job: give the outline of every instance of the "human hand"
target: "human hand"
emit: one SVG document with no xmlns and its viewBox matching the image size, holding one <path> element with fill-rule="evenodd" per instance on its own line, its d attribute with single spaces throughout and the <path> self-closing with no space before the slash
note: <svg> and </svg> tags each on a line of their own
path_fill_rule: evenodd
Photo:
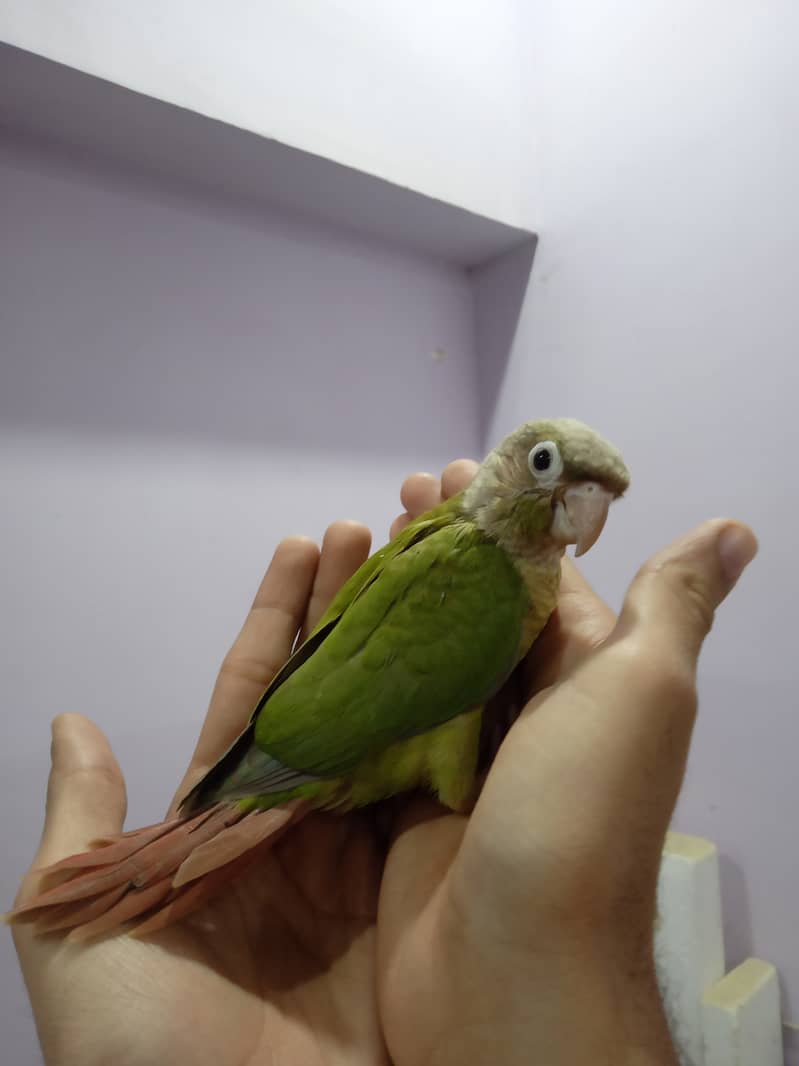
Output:
<svg viewBox="0 0 799 1066">
<path fill-rule="evenodd" d="M 726 519 L 704 523 L 657 555 L 640 570 L 628 591 L 619 620 L 594 594 L 569 558 L 565 558 L 559 607 L 525 663 L 526 696 L 538 692 L 506 735 L 471 817 L 433 817 L 431 804 L 410 814 L 389 855 L 381 896 L 378 943 L 382 1014 L 387 1042 L 397 1062 L 421 1061 L 432 1066 L 494 1062 L 578 1066 L 675 1066 L 676 1062 L 656 984 L 653 950 L 656 888 L 663 843 L 682 782 L 696 709 L 695 664 L 715 611 L 757 549 L 751 531 Z"/>
<path fill-rule="evenodd" d="M 217 1066 L 379 1064 L 388 1063 L 377 1006 L 376 917 L 385 850 L 385 828 L 365 811 L 342 817 L 320 814 L 309 816 L 252 869 L 203 911 L 145 941 L 118 935 L 86 944 L 73 944 L 56 937 L 35 937 L 24 923 L 12 929 L 48 1066 L 105 1064 L 213 1063 Z M 290 538 L 279 545 L 243 627 L 223 663 L 197 745 L 169 812 L 240 733 L 264 688 L 288 656 L 295 640 L 311 631 L 339 587 L 368 558 L 370 531 L 355 522 L 336 522 L 327 530 L 321 550 L 305 538 Z M 126 805 L 124 780 L 104 735 L 83 716 L 68 713 L 54 720 L 46 819 L 41 845 L 16 899 L 19 904 L 37 891 L 37 870 L 122 830 Z M 458 481 L 456 463 L 445 474 L 448 495 L 472 478 L 472 463 Z M 413 487 L 422 479 L 409 479 L 414 514 L 427 507 Z"/>
<path fill-rule="evenodd" d="M 459 815 L 442 815 L 435 805 L 412 801 L 401 805 L 399 829 L 381 880 L 384 851 L 368 814 L 310 817 L 233 889 L 198 915 L 146 942 L 119 937 L 86 946 L 32 939 L 23 925 L 15 934 L 48 1062 L 190 1062 L 387 1063 L 386 1038 L 395 1063 L 469 1061 L 556 1062 L 558 1014 L 540 1008 L 557 1002 L 574 1029 L 585 1020 L 574 974 L 588 987 L 601 929 L 609 936 L 600 905 L 589 909 L 590 923 L 575 922 L 579 899 L 563 896 L 554 912 L 569 920 L 542 925 L 547 934 L 536 945 L 533 928 L 557 893 L 537 878 L 552 875 L 539 854 L 535 881 L 528 881 L 541 811 L 517 841 L 501 808 L 508 798 L 492 773 L 474 815 L 474 832 Z M 362 527 L 339 523 L 328 531 L 321 557 L 310 543 L 295 539 L 281 545 L 242 633 L 224 664 L 207 720 L 181 793 L 215 760 L 242 726 L 265 683 L 288 652 L 296 629 L 311 627 L 334 590 L 367 555 L 368 536 Z M 72 715 L 56 721 L 47 824 L 36 867 L 86 846 L 91 838 L 119 831 L 124 813 L 124 784 L 104 738 L 85 719 Z M 607 610 L 596 606 L 574 572 L 568 571 L 557 625 L 548 631 L 552 654 L 567 674 L 610 623 Z M 483 921 L 498 884 L 464 883 L 464 870 L 486 858 L 485 839 L 496 832 L 502 861 L 495 874 L 516 884 L 515 904 L 495 930 Z M 415 515 L 464 485 L 474 467 L 456 463 L 445 472 L 442 489 L 433 478 L 411 478 L 403 488 L 403 504 Z M 520 764 L 531 741 L 518 742 L 528 709 L 499 755 L 509 761 L 517 807 L 526 786 L 539 791 Z M 545 965 L 544 946 L 556 961 L 574 957 L 565 980 Z M 519 953 L 509 952 L 506 934 L 519 918 Z M 461 915 L 483 927 L 479 936 L 462 936 Z M 527 1021 L 522 1027 L 514 1007 L 529 994 Z M 520 966 L 529 943 L 538 966 Z M 572 745 L 564 737 L 559 756 L 568 764 Z M 574 938 L 573 927 L 584 923 L 592 936 Z M 631 988 L 649 992 L 648 982 L 630 982 Z M 534 1037 L 547 1045 L 538 1059 Z M 512 859 L 515 844 L 521 844 L 518 866 Z M 496 981 L 508 998 L 496 996 Z M 650 996 L 640 1000 L 652 1013 Z"/>
<path fill-rule="evenodd" d="M 68 943 L 59 937 L 35 937 L 24 923 L 12 927 L 46 1061 L 51 1066 L 190 1064 L 218 1066 L 372 1064 L 387 1062 L 377 1017 L 374 969 L 374 931 L 382 858 L 368 819 L 314 815 L 203 911 L 145 941 L 119 935 L 85 944 Z M 263 689 L 288 656 L 298 631 L 312 628 L 334 592 L 369 555 L 369 531 L 356 523 L 338 522 L 327 530 L 321 552 L 305 538 L 290 538 L 279 545 L 240 634 L 223 663 L 197 745 L 178 795 L 182 795 L 227 748 L 246 722 Z M 83 716 L 69 714 L 55 719 L 45 827 L 41 845 L 18 896 L 19 903 L 36 890 L 36 869 L 87 847 L 92 840 L 121 832 L 125 813 L 125 788 L 120 769 L 103 734 Z"/>
</svg>

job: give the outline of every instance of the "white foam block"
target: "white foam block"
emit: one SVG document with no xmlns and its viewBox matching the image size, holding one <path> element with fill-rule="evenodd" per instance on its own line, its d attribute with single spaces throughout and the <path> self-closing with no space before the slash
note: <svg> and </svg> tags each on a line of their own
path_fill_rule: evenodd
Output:
<svg viewBox="0 0 799 1066">
<path fill-rule="evenodd" d="M 655 936 L 655 955 L 659 983 L 672 1035 L 684 1066 L 705 1066 L 702 997 L 705 990 L 724 976 L 724 952 L 717 848 L 705 839 L 669 832 L 665 844 L 658 886 L 658 917 Z"/>
<path fill-rule="evenodd" d="M 779 987 L 776 970 L 771 964 L 751 957 L 706 991 L 703 998 L 703 1019 L 705 1046 L 705 1066 L 783 1066 L 783 1053 Z"/>
</svg>

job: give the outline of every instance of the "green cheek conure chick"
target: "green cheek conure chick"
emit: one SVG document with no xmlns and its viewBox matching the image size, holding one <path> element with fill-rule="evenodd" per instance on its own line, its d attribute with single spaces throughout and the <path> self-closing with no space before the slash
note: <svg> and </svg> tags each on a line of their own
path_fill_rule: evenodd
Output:
<svg viewBox="0 0 799 1066">
<path fill-rule="evenodd" d="M 184 800 L 177 819 L 127 834 L 48 869 L 69 872 L 69 880 L 45 891 L 9 915 L 10 921 L 31 920 L 39 931 L 71 930 L 70 939 L 94 937 L 138 917 L 137 935 L 153 932 L 196 908 L 242 869 L 258 844 L 279 837 L 314 808 L 344 812 L 411 789 L 427 789 L 452 810 L 464 809 L 474 787 L 483 704 L 500 688 L 541 631 L 556 604 L 563 550 L 572 543 L 580 556 L 594 544 L 604 526 L 610 502 L 627 490 L 628 472 L 619 452 L 590 428 L 572 419 L 526 422 L 488 455 L 468 488 L 414 521 L 365 563 L 342 588 L 309 638 L 294 652 L 262 695 L 243 734 Z"/>
</svg>

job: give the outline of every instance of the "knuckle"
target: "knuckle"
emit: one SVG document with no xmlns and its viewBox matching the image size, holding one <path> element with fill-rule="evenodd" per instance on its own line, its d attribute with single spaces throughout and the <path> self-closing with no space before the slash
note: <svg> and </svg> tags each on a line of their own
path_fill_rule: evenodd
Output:
<svg viewBox="0 0 799 1066">
<path fill-rule="evenodd" d="M 64 774 L 70 781 L 71 785 L 84 789 L 88 793 L 93 794 L 98 787 L 105 789 L 115 788 L 119 783 L 119 773 L 114 767 L 106 763 L 98 763 L 82 767 L 76 767 Z"/>
<path fill-rule="evenodd" d="M 251 657 L 239 654 L 233 648 L 223 659 L 219 672 L 221 676 L 231 676 L 234 680 L 247 682 L 258 686 L 265 687 L 269 684 L 283 664 L 284 660 L 279 661 L 275 658 L 265 655 L 258 657 Z"/>
<path fill-rule="evenodd" d="M 620 642 L 614 649 L 619 668 L 620 676 L 624 677 L 626 690 L 638 697 L 655 701 L 659 704 L 684 706 L 689 709 L 695 706 L 696 700 L 695 671 L 690 661 L 683 655 L 660 648 L 653 648 L 652 642 L 631 637 Z"/>
<path fill-rule="evenodd" d="M 616 643 L 609 649 L 615 669 L 617 677 L 623 680 L 624 689 L 631 693 L 641 693 L 649 689 L 651 684 L 653 661 L 652 648 L 644 641 L 633 636 L 629 636 Z"/>
<path fill-rule="evenodd" d="M 697 697 L 694 671 L 680 658 L 674 657 L 663 658 L 652 664 L 649 680 L 653 698 L 660 704 L 673 707 L 679 707 L 692 714 L 696 707 Z"/>
<path fill-rule="evenodd" d="M 698 627 L 703 632 L 709 632 L 712 626 L 714 618 L 714 606 L 712 600 L 711 593 L 706 581 L 693 569 L 685 567 L 674 567 L 675 572 L 672 577 L 675 586 L 675 590 L 679 596 L 685 609 L 689 611 Z"/>
<path fill-rule="evenodd" d="M 694 628 L 703 633 L 709 632 L 714 621 L 715 606 L 713 593 L 706 577 L 693 566 L 681 560 L 667 559 L 655 565 L 649 565 L 644 568 L 644 575 L 651 579 L 661 581 L 666 589 L 670 592 L 677 604 L 681 613 Z"/>
</svg>

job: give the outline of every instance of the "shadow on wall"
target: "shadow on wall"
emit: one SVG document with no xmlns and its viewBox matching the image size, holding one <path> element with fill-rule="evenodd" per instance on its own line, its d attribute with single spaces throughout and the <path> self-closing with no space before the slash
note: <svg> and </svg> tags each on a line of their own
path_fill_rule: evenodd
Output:
<svg viewBox="0 0 799 1066">
<path fill-rule="evenodd" d="M 488 450 L 496 442 L 487 438 L 502 387 L 530 279 L 538 239 L 534 237 L 515 248 L 470 271 L 474 289 L 475 311 L 475 341 L 478 354 L 478 388 L 480 400 L 480 434 L 484 449 Z M 531 411 L 529 417 L 536 417 L 540 412 Z"/>
<path fill-rule="evenodd" d="M 720 878 L 725 945 L 730 956 L 727 960 L 728 969 L 734 967 L 747 958 L 756 954 L 754 947 L 750 903 L 745 873 L 739 865 L 727 855 L 721 854 L 719 858 Z"/>
</svg>

